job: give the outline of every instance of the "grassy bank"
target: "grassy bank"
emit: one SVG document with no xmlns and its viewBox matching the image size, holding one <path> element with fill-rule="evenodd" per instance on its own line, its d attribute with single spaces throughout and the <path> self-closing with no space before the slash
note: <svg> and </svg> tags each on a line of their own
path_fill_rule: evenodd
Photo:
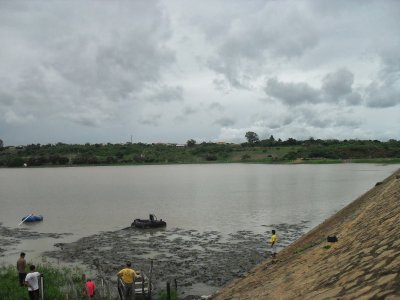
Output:
<svg viewBox="0 0 400 300">
<path fill-rule="evenodd" d="M 45 289 L 44 298 L 53 300 L 56 299 L 63 299 L 76 300 L 84 299 L 82 293 L 85 287 L 83 274 L 81 270 L 62 267 L 56 267 L 48 264 L 46 265 L 36 265 L 36 271 L 43 275 Z M 0 268 L 0 300 L 28 300 L 29 298 L 27 288 L 19 286 L 18 275 L 15 266 L 8 266 Z M 100 288 L 98 282 L 96 299 L 101 300 L 118 300 L 119 298 L 111 295 L 108 288 Z M 161 291 L 160 295 L 154 297 L 154 299 L 160 300 L 164 300 L 168 299 L 166 291 Z M 178 300 L 179 298 L 175 290 L 172 288 L 169 300 Z"/>
<path fill-rule="evenodd" d="M 77 299 L 78 295 L 81 297 L 84 286 L 81 275 L 82 273 L 77 270 L 62 268 L 58 268 L 47 265 L 38 265 L 35 269 L 43 275 L 45 287 L 45 299 L 68 299 Z M 19 286 L 18 275 L 14 266 L 0 268 L 0 299 L 5 300 L 28 299 L 28 295 L 27 288 Z"/>
</svg>

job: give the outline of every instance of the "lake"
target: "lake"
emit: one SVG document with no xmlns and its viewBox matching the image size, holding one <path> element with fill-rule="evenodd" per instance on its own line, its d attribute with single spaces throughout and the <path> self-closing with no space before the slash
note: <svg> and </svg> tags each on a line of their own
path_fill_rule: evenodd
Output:
<svg viewBox="0 0 400 300">
<path fill-rule="evenodd" d="M 277 224 L 305 224 L 305 230 L 312 228 L 351 202 L 398 169 L 399 165 L 356 164 L 306 165 L 233 164 L 211 164 L 205 165 L 106 166 L 88 167 L 0 169 L 0 221 L 3 227 L 14 228 L 27 228 L 38 233 L 72 233 L 57 239 L 49 237 L 33 239 L 20 239 L 18 243 L 6 247 L 0 262 L 4 264 L 15 263 L 20 251 L 28 252 L 28 261 L 40 260 L 42 251 L 53 250 L 55 243 L 75 241 L 79 238 L 107 231 L 117 231 L 130 225 L 134 218 L 147 218 L 149 213 L 154 213 L 157 217 L 167 221 L 168 230 L 176 228 L 201 232 L 215 231 L 225 235 L 246 231 L 265 234 L 267 225 L 272 228 Z M 44 215 L 44 221 L 36 224 L 23 224 L 18 226 L 22 217 L 31 213 Z"/>
</svg>

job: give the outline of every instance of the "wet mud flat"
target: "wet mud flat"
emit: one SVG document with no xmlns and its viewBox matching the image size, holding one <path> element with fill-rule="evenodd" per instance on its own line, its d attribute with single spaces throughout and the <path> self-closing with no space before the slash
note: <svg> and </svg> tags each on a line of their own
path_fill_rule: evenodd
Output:
<svg viewBox="0 0 400 300">
<path fill-rule="evenodd" d="M 130 227 L 115 231 L 104 232 L 79 239 L 72 243 L 61 243 L 55 244 L 58 250 L 45 252 L 43 256 L 62 262 L 76 264 L 83 267 L 107 281 L 113 290 L 116 286 L 116 273 L 122 268 L 126 261 L 131 261 L 135 270 L 142 270 L 149 276 L 150 265 L 153 260 L 152 280 L 154 287 L 154 293 L 156 294 L 166 287 L 166 283 L 170 282 L 172 287 L 177 282 L 178 292 L 181 296 L 211 294 L 233 279 L 243 275 L 269 256 L 268 242 L 271 228 L 276 228 L 279 238 L 279 248 L 285 247 L 304 233 L 307 228 L 307 222 L 296 224 L 264 225 L 265 233 L 256 233 L 249 231 L 240 231 L 223 236 L 219 231 L 210 231 L 202 232 L 177 228 L 169 229 L 149 229 L 143 230 Z"/>
<path fill-rule="evenodd" d="M 55 233 L 42 233 L 36 232 L 27 227 L 11 228 L 7 227 L 0 223 L 0 256 L 4 256 L 4 253 L 8 251 L 18 245 L 22 241 L 20 240 L 47 238 L 51 238 L 58 239 L 63 237 L 67 235 L 73 235 L 70 233 L 61 233 L 63 234 Z"/>
</svg>

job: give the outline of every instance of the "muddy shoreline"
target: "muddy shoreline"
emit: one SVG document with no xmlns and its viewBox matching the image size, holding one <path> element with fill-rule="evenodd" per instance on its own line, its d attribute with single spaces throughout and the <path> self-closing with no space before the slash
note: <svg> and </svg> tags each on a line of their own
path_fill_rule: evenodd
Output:
<svg viewBox="0 0 400 300">
<path fill-rule="evenodd" d="M 15 228 L 11 228 L 4 226 L 0 221 L 0 257 L 5 255 L 4 254 L 12 248 L 14 248 L 23 240 L 30 239 L 30 240 L 43 238 L 47 238 L 58 239 L 68 235 L 72 235 L 72 233 L 41 233 L 34 231 L 29 228 L 23 227 Z"/>
<path fill-rule="evenodd" d="M 59 262 L 81 266 L 107 281 L 112 289 L 116 284 L 116 273 L 124 264 L 128 260 L 132 261 L 134 268 L 149 273 L 151 261 L 153 261 L 153 272 L 152 277 L 155 293 L 165 288 L 166 282 L 177 283 L 178 287 L 178 293 L 182 296 L 211 294 L 230 281 L 235 278 L 241 277 L 258 264 L 269 257 L 269 251 L 267 243 L 272 228 L 276 229 L 280 238 L 279 248 L 287 246 L 299 237 L 308 229 L 307 221 L 297 224 L 264 225 L 265 233 L 255 233 L 251 231 L 240 231 L 226 235 L 216 231 L 209 231 L 203 232 L 178 228 L 156 230 L 152 229 L 143 230 L 130 227 L 115 231 L 108 231 L 82 238 L 72 243 L 57 243 L 57 239 L 67 234 L 39 233 L 26 228 L 8 228 L 0 225 L 0 256 L 11 247 L 15 247 L 23 239 L 54 238 L 54 244 L 58 250 L 47 251 L 42 254 L 43 258 Z"/>
</svg>

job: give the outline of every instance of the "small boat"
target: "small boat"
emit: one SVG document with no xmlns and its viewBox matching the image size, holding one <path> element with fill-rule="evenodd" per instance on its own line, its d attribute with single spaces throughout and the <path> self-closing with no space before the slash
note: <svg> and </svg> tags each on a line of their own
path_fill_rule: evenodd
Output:
<svg viewBox="0 0 400 300">
<path fill-rule="evenodd" d="M 157 218 L 154 214 L 150 214 L 149 217 L 149 219 L 135 219 L 131 225 L 132 227 L 143 228 L 141 229 L 148 228 L 153 228 L 164 227 L 167 225 L 166 222 L 161 219 L 159 221 Z"/>
<path fill-rule="evenodd" d="M 31 215 L 33 214 L 25 216 L 21 219 L 22 221 L 23 222 L 34 222 L 43 221 L 43 216 L 41 215 Z"/>
</svg>

